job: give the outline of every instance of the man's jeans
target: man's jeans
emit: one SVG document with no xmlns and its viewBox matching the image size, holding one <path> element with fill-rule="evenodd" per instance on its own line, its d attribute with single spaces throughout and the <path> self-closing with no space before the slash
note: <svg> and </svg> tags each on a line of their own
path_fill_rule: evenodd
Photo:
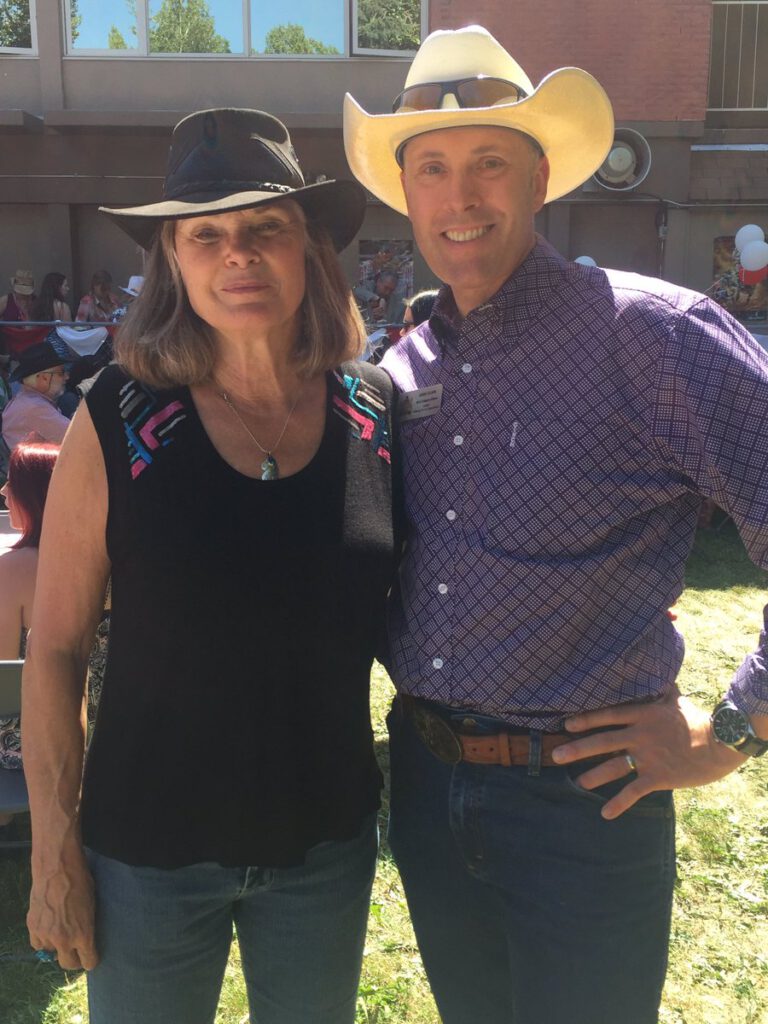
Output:
<svg viewBox="0 0 768 1024">
<path fill-rule="evenodd" d="M 348 842 L 325 842 L 310 849 L 304 865 L 292 868 L 225 868 L 210 862 L 172 870 L 133 867 L 88 851 L 97 891 L 97 944 L 102 960 L 88 976 L 90 1024 L 213 1024 L 235 923 L 252 1019 L 260 1024 L 353 1024 L 378 841 L 376 822 L 372 815 L 359 837 Z"/>
<path fill-rule="evenodd" d="M 654 793 L 615 821 L 601 819 L 600 808 L 617 784 L 589 793 L 572 780 L 583 768 L 544 767 L 536 777 L 525 768 L 442 763 L 427 750 L 397 700 L 389 717 L 392 783 L 389 841 L 401 874 L 423 960 L 444 1024 L 651 1024 L 656 1021 L 667 962 L 669 926 L 675 870 L 673 805 L 670 793 Z"/>
</svg>

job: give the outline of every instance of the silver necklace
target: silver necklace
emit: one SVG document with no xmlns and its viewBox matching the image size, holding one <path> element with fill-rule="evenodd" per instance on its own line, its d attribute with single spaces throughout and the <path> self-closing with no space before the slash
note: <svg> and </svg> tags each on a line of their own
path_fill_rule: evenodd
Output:
<svg viewBox="0 0 768 1024">
<path fill-rule="evenodd" d="M 304 388 L 300 388 L 288 413 L 279 436 L 273 445 L 269 448 L 265 448 L 254 435 L 240 415 L 227 392 L 222 390 L 218 394 L 231 411 L 249 437 L 265 456 L 261 464 L 261 480 L 274 480 L 279 478 L 279 467 L 274 453 L 282 440 L 292 415 Z"/>
</svg>

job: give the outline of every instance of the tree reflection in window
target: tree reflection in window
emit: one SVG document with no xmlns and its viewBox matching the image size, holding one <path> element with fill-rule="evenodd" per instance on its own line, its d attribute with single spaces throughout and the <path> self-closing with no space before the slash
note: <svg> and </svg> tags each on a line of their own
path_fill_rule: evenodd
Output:
<svg viewBox="0 0 768 1024">
<path fill-rule="evenodd" d="M 4 48 L 27 49 L 32 49 L 31 17 L 28 0 L 0 0 L 0 47 Z"/>
</svg>

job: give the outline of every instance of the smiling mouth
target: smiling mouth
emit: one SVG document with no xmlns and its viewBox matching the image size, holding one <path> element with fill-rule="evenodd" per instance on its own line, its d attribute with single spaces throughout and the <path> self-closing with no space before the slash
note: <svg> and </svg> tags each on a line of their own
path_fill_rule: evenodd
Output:
<svg viewBox="0 0 768 1024">
<path fill-rule="evenodd" d="M 442 233 L 449 241 L 462 243 L 475 240 L 485 235 L 492 229 L 493 225 L 486 225 L 465 230 L 447 230 Z"/>
</svg>

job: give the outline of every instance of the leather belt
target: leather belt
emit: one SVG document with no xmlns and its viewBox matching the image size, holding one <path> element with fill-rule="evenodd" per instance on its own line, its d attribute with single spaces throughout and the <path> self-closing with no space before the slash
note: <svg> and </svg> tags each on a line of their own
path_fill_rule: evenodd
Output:
<svg viewBox="0 0 768 1024">
<path fill-rule="evenodd" d="M 535 773 L 542 767 L 556 766 L 551 754 L 555 747 L 600 730 L 593 730 L 587 733 L 544 733 L 537 730 L 517 730 L 513 726 L 493 734 L 464 734 L 454 728 L 449 720 L 420 699 L 402 693 L 399 697 L 403 710 L 412 721 L 421 740 L 434 756 L 445 763 L 454 764 L 465 762 L 485 765 L 526 766 Z M 608 755 L 597 756 L 580 762 L 583 767 L 617 756 L 615 752 Z"/>
</svg>

